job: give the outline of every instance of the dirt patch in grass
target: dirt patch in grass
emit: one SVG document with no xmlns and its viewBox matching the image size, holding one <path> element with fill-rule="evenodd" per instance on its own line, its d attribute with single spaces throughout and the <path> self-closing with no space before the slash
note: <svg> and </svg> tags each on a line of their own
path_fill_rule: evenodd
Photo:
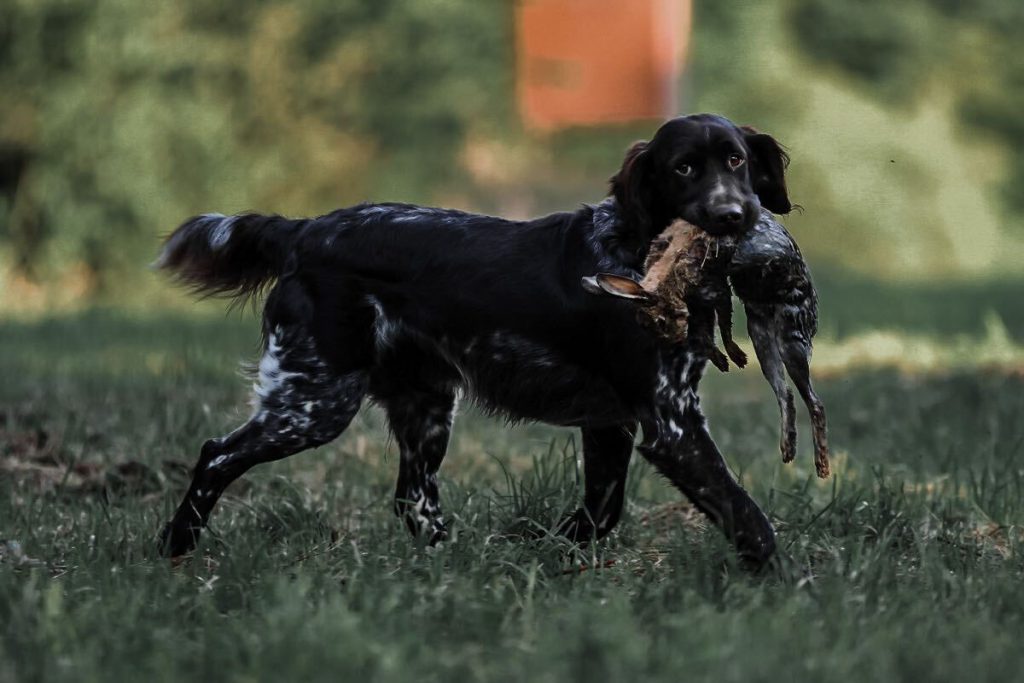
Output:
<svg viewBox="0 0 1024 683">
<path fill-rule="evenodd" d="M 135 460 L 128 460 L 116 462 L 75 461 L 62 456 L 59 446 L 60 440 L 44 429 L 20 430 L 0 429 L 0 481 L 12 482 L 15 490 L 30 493 L 58 493 L 72 495 L 116 495 L 147 496 L 160 493 L 171 483 L 177 485 L 184 481 L 190 470 L 183 462 L 166 460 L 154 466 Z"/>
</svg>

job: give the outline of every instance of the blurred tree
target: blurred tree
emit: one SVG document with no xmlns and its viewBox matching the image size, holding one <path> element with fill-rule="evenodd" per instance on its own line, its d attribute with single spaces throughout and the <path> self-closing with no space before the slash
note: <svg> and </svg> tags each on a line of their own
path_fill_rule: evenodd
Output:
<svg viewBox="0 0 1024 683">
<path fill-rule="evenodd" d="M 514 113 L 512 0 L 238 0 L 147 3 L 136 0 L 8 0 L 0 3 L 0 279 L 110 294 L 136 289 L 162 235 L 193 212 L 252 210 L 308 215 L 366 199 L 453 203 L 511 214 L 566 207 L 567 200 L 596 199 L 629 141 L 650 134 L 650 125 L 571 130 L 540 137 L 525 136 Z M 829 175 L 867 187 L 883 175 L 872 164 L 886 154 L 893 129 L 877 133 L 868 163 L 847 153 L 862 148 L 827 127 L 861 123 L 820 107 L 820 95 L 858 90 L 890 111 L 928 101 L 928 82 L 940 79 L 955 99 L 962 123 L 1001 143 L 1010 161 L 1003 205 L 1024 212 L 1024 54 L 1016 45 L 1024 30 L 1024 4 L 1018 0 L 905 0 L 752 0 L 742 3 L 696 1 L 692 66 L 684 92 L 688 109 L 715 110 L 802 143 L 804 152 L 793 173 L 803 201 L 823 224 L 842 225 L 843 244 L 809 232 L 804 245 L 861 268 L 904 272 L 907 253 L 917 258 L 918 273 L 933 272 L 962 250 L 950 239 L 928 239 L 932 254 L 919 247 L 928 237 L 956 232 L 942 216 L 920 220 L 920 241 L 898 240 L 899 253 L 868 248 L 893 243 L 900 224 L 935 206 L 936 193 L 955 203 L 945 184 L 958 181 L 939 161 L 921 157 L 892 167 L 881 182 L 906 185 L 879 213 L 856 215 L 828 185 L 813 162 L 832 164 Z M 990 225 L 989 250 L 970 263 L 983 264 L 1004 235 Z M 813 144 L 833 141 L 827 158 Z M 800 118 L 813 110 L 820 115 L 813 126 Z"/>
<path fill-rule="evenodd" d="M 807 55 L 832 66 L 865 85 L 872 95 L 904 104 L 912 104 L 927 94 L 927 87 L 934 77 L 956 81 L 960 120 L 975 131 L 994 137 L 1011 153 L 1010 172 L 1002 185 L 1007 210 L 1024 214 L 1024 78 L 1024 55 L 1019 46 L 1024 33 L 1024 3 L 1019 0 L 900 0 L 793 0 L 789 12 L 795 42 Z"/>
<path fill-rule="evenodd" d="M 426 202 L 441 188 L 458 185 L 466 176 L 458 157 L 467 136 L 484 125 L 498 130 L 512 121 L 508 6 L 504 3 L 444 0 L 404 3 L 393 0 L 312 0 L 308 2 L 209 2 L 198 0 L 154 5 L 133 0 L 37 0 L 0 5 L 0 245 L 14 268 L 41 279 L 79 263 L 100 291 L 139 267 L 155 250 L 157 236 L 194 211 L 249 209 L 309 213 L 379 196 Z"/>
</svg>

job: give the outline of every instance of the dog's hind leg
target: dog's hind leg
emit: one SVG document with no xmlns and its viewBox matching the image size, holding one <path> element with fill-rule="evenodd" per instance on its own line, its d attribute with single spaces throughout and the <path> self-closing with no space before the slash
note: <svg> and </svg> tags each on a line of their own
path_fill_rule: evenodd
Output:
<svg viewBox="0 0 1024 683">
<path fill-rule="evenodd" d="M 394 504 L 395 513 L 402 518 L 413 535 L 424 538 L 430 546 L 445 539 L 447 533 L 440 506 L 437 474 L 446 453 L 455 410 L 455 395 L 453 389 L 443 386 L 432 390 L 411 391 L 380 399 L 386 410 L 389 423 L 400 448 L 400 464 Z"/>
<path fill-rule="evenodd" d="M 618 523 L 623 508 L 626 478 L 631 457 L 636 429 L 635 422 L 611 427 L 601 428 L 584 427 L 581 431 L 582 435 L 585 484 L 584 505 L 560 524 L 559 533 L 576 542 L 586 542 L 593 538 L 600 539 L 609 533 Z"/>
<path fill-rule="evenodd" d="M 203 445 L 191 485 L 172 519 L 163 530 L 159 548 L 165 556 L 179 556 L 194 548 L 199 535 L 219 497 L 231 482 L 255 465 L 283 458 L 307 449 L 325 444 L 339 436 L 350 423 L 358 410 L 368 385 L 368 373 L 364 371 L 337 372 L 330 368 L 317 351 L 315 343 L 303 324 L 273 327 L 268 334 L 268 345 L 259 365 L 254 414 L 245 424 L 226 436 L 209 440 Z"/>
</svg>

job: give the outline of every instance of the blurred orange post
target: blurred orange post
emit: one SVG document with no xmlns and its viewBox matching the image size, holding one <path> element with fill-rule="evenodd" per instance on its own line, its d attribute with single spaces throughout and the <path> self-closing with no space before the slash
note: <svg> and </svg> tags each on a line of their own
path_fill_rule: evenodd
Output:
<svg viewBox="0 0 1024 683">
<path fill-rule="evenodd" d="M 622 122 L 640 119 L 659 119 L 674 114 L 678 103 L 678 85 L 687 52 L 692 17 L 691 0 L 520 0 L 516 7 L 517 91 L 520 111 L 527 125 L 537 129 Z"/>
</svg>

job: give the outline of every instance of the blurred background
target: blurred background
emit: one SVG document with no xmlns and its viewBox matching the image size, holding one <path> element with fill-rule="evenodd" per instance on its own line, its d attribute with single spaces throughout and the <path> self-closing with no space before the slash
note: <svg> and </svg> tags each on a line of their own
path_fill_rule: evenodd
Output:
<svg viewBox="0 0 1024 683">
<path fill-rule="evenodd" d="M 136 311 L 185 305 L 187 299 L 147 268 L 163 236 L 190 214 L 250 210 L 307 216 L 365 200 L 407 201 L 525 217 L 601 200 L 626 147 L 673 113 L 712 111 L 772 133 L 789 148 L 791 196 L 805 208 L 787 219 L 815 272 L 825 301 L 825 334 L 899 326 L 935 335 L 958 331 L 1018 340 L 1024 332 L 1019 294 L 1024 241 L 1024 58 L 1017 43 L 1024 32 L 1024 6 L 1017 0 L 905 0 L 755 0 L 739 3 L 679 0 L 435 0 L 181 1 L 155 4 L 129 0 L 7 0 L 0 4 L 0 312 L 21 317 L 101 306 Z"/>
</svg>

